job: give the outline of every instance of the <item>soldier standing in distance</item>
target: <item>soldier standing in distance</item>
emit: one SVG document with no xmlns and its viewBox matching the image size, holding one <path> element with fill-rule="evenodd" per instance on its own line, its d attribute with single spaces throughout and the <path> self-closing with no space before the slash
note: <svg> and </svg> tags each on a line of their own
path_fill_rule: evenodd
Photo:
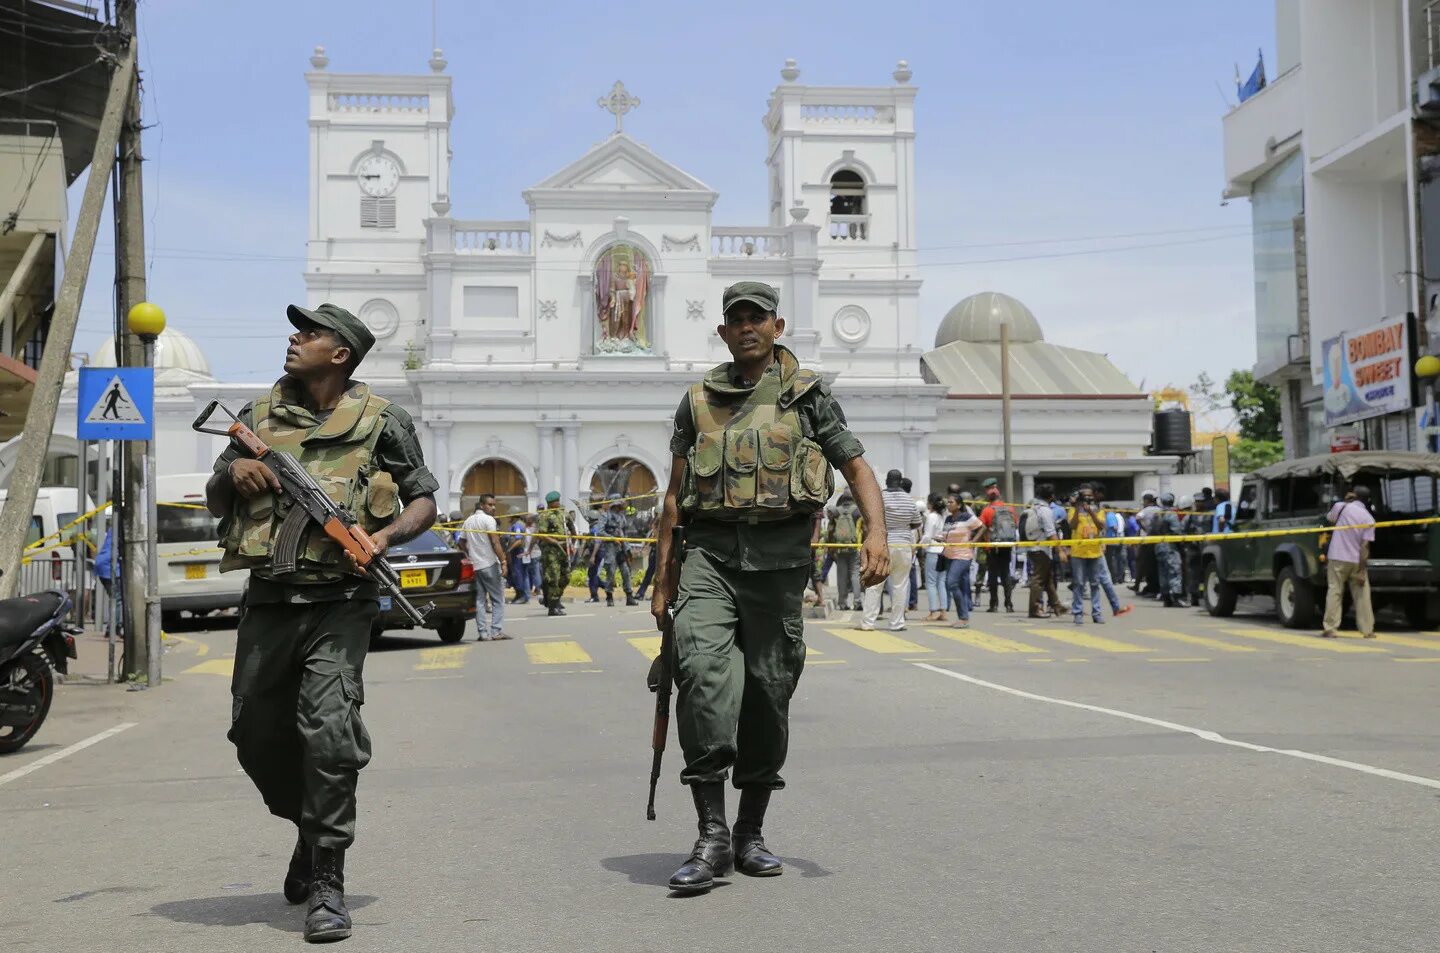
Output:
<svg viewBox="0 0 1440 953">
<path fill-rule="evenodd" d="M 536 532 L 542 536 L 539 540 L 542 565 L 543 598 L 550 617 L 565 615 L 562 602 L 569 574 L 569 540 L 561 538 L 545 538 L 549 536 L 562 537 L 568 534 L 566 514 L 561 505 L 561 494 L 552 490 L 545 496 L 546 508 L 539 513 Z"/>
<path fill-rule="evenodd" d="M 291 904 L 309 900 L 304 937 L 310 943 L 348 938 L 352 925 L 344 899 L 344 855 L 354 838 L 357 772 L 370 761 L 370 739 L 359 714 L 363 698 L 362 669 L 379 606 L 376 585 L 357 574 L 354 560 L 314 525 L 303 536 L 297 571 L 277 576 L 270 568 L 273 538 L 292 505 L 272 471 L 232 441 L 216 462 L 206 489 L 209 512 L 221 518 L 222 572 L 245 567 L 251 571 L 237 632 L 230 739 L 271 813 L 295 823 L 299 833 L 282 889 Z M 426 468 L 410 415 L 350 377 L 375 340 L 363 323 L 339 306 L 324 304 L 312 311 L 292 305 L 286 313 L 297 331 L 289 337 L 283 376 L 268 394 L 243 409 L 239 416 L 271 448 L 290 452 L 340 504 L 353 511 L 380 551 L 416 537 L 435 522 L 437 481 Z"/>
<path fill-rule="evenodd" d="M 676 727 L 686 763 L 680 781 L 690 786 L 701 833 L 688 860 L 671 876 L 670 888 L 685 893 L 705 892 L 734 865 L 750 876 L 781 874 L 782 862 L 768 851 L 760 831 L 771 793 L 785 786 L 780 774 L 788 748 L 788 706 L 804 663 L 802 600 L 810 573 L 811 516 L 833 495 L 833 466 L 840 469 L 859 502 L 867 525 L 884 526 L 880 489 L 841 410 L 817 374 L 801 368 L 794 354 L 776 343 L 786 324 L 777 314 L 778 292 L 764 283 L 749 281 L 730 286 L 723 294 L 724 323 L 717 328 L 734 360 L 714 368 L 679 402 L 671 441 L 672 467 L 657 535 L 657 580 L 650 610 L 663 629 L 667 604 L 675 604 Z M 861 586 L 875 585 L 888 575 L 889 555 L 884 532 L 868 533 L 861 554 Z M 733 838 L 725 814 L 724 783 L 730 773 L 740 796 Z M 686 527 L 682 569 L 676 574 L 671 563 L 672 528 L 683 521 Z"/>
</svg>

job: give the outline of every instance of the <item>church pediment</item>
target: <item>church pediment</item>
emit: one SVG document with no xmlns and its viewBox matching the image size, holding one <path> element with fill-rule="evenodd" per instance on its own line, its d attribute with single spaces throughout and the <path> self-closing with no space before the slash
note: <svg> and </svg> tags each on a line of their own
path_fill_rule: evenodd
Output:
<svg viewBox="0 0 1440 953">
<path fill-rule="evenodd" d="M 658 194 L 689 193 L 689 197 L 702 199 L 707 207 L 713 203 L 717 195 L 701 181 L 661 158 L 623 133 L 617 133 L 566 167 L 525 192 L 525 198 L 531 205 L 563 203 L 566 195 L 579 199 L 578 193 L 605 193 L 616 199 L 620 193 Z"/>
</svg>

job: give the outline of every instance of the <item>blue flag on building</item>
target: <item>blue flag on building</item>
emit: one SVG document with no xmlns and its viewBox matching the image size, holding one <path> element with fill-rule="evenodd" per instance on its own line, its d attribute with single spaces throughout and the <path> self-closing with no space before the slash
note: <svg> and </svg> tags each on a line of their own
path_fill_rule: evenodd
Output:
<svg viewBox="0 0 1440 953">
<path fill-rule="evenodd" d="M 1266 81 L 1263 58 L 1263 50 L 1257 50 L 1257 64 L 1247 80 L 1242 84 L 1240 80 L 1237 64 L 1235 79 L 1238 99 L 1242 103 L 1256 94 L 1266 86 Z"/>
</svg>

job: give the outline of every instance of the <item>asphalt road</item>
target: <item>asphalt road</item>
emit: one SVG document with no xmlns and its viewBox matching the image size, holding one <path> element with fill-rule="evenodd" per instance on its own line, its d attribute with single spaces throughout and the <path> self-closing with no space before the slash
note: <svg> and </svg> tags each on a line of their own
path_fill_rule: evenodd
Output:
<svg viewBox="0 0 1440 953">
<path fill-rule="evenodd" d="M 695 836 L 673 736 L 655 824 L 644 821 L 651 700 L 642 680 L 656 638 L 644 611 L 579 605 L 559 620 L 531 607 L 511 608 L 511 642 L 441 646 L 433 637 L 391 638 L 368 658 L 366 716 L 376 755 L 361 777 L 359 842 L 347 861 L 356 951 L 648 951 L 1403 951 L 1435 948 L 1440 729 L 1435 700 L 1440 634 L 1388 630 L 1375 642 L 1287 633 L 1259 616 L 1223 620 L 1146 603 L 1130 616 L 1084 627 L 979 613 L 968 633 L 912 621 L 906 633 L 860 633 L 840 621 L 808 625 L 811 654 L 795 700 L 787 791 L 777 795 L 765 831 L 788 868 L 780 879 L 731 878 L 706 897 L 672 898 L 663 885 Z M 0 761 L 0 934 L 7 949 L 55 951 L 254 951 L 298 948 L 302 914 L 278 893 L 294 832 L 267 814 L 225 740 L 233 631 L 187 632 L 166 657 L 167 685 L 149 693 L 71 682 L 58 692 L 51 720 L 29 749 Z M 80 751 L 69 747 L 126 724 Z"/>
</svg>

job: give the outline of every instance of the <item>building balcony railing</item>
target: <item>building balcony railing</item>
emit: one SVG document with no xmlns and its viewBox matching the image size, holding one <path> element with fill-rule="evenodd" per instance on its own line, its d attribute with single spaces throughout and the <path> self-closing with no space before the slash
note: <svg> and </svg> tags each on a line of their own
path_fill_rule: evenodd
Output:
<svg viewBox="0 0 1440 953">
<path fill-rule="evenodd" d="M 530 255 L 532 247 L 530 225 L 525 221 L 457 221 L 454 225 L 454 244 L 456 254 L 497 255 Z"/>
<path fill-rule="evenodd" d="M 868 214 L 852 215 L 830 214 L 829 219 L 829 234 L 832 241 L 854 241 L 859 242 L 868 241 L 868 226 L 869 218 Z"/>
<path fill-rule="evenodd" d="M 788 257 L 792 254 L 790 236 L 784 227 L 713 227 L 711 234 L 711 256 L 721 258 L 737 258 L 756 257 L 765 258 Z"/>
</svg>

